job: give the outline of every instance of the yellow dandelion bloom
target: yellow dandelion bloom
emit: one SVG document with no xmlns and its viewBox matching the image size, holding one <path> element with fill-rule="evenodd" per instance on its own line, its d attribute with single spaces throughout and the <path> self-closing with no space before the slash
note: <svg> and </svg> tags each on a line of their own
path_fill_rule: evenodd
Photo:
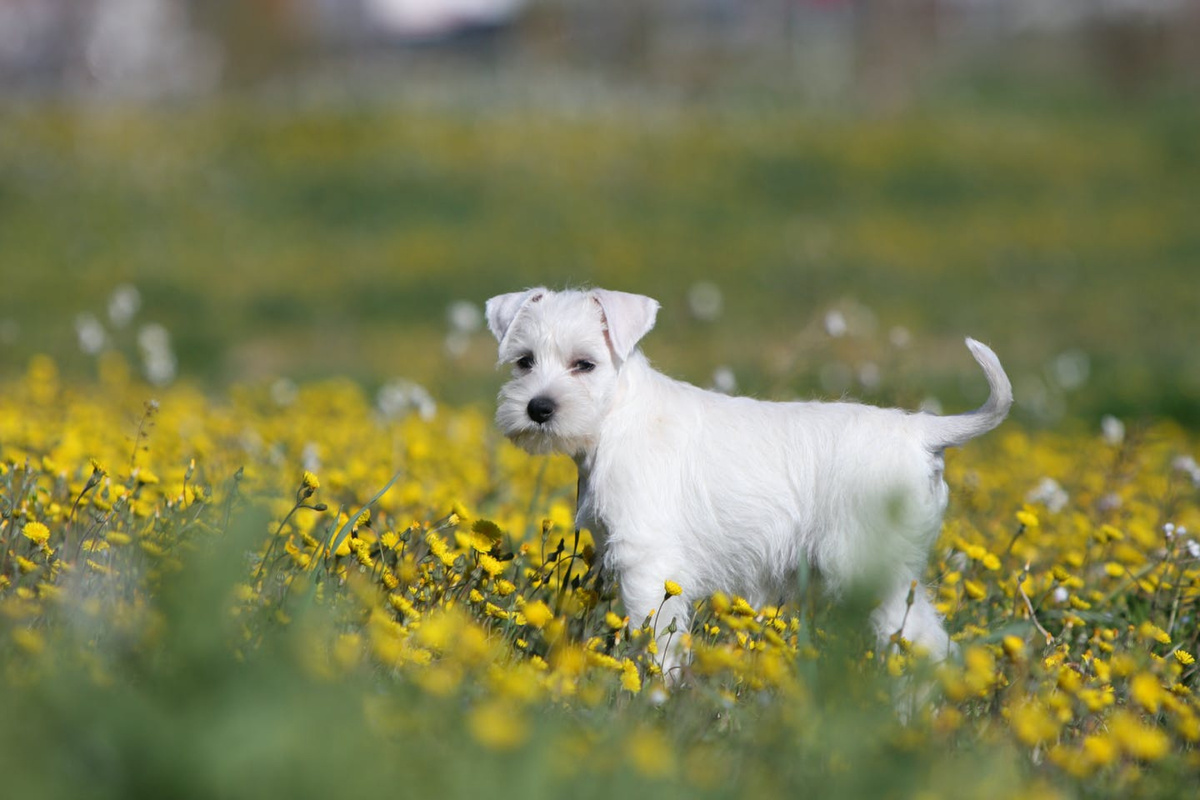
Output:
<svg viewBox="0 0 1200 800">
<path fill-rule="evenodd" d="M 510 618 L 510 613 L 489 602 L 485 604 L 485 614 L 490 617 L 502 620 L 506 620 Z"/>
<path fill-rule="evenodd" d="M 1193 655 L 1187 651 L 1183 650 L 1176 650 L 1173 655 L 1178 662 L 1184 666 L 1188 666 L 1194 663 L 1195 659 Z"/>
<path fill-rule="evenodd" d="M 553 612 L 546 603 L 540 600 L 536 600 L 526 604 L 522 611 L 526 621 L 529 625 L 537 629 L 543 628 L 554 616 Z"/>
<path fill-rule="evenodd" d="M 45 650 L 45 640 L 39 632 L 25 628 L 16 628 L 11 634 L 13 642 L 20 648 L 34 655 L 39 655 Z"/>
<path fill-rule="evenodd" d="M 39 546 L 45 545 L 49 538 L 50 532 L 46 525 L 37 521 L 26 523 L 22 532 L 25 537 Z"/>
<path fill-rule="evenodd" d="M 1119 750 L 1116 743 L 1109 736 L 1095 735 L 1089 735 L 1083 739 L 1082 748 L 1085 759 L 1094 767 L 1102 767 L 1110 764 L 1119 756 Z"/>
<path fill-rule="evenodd" d="M 1034 701 L 1024 703 L 1011 710 L 1010 719 L 1013 732 L 1019 741 L 1028 747 L 1033 747 L 1046 742 L 1057 736 L 1059 728 L 1058 722 L 1054 718 L 1041 703 Z"/>
<path fill-rule="evenodd" d="M 751 617 L 755 615 L 755 610 L 751 604 L 745 599 L 739 596 L 734 596 L 732 603 L 732 612 L 740 616 Z"/>
<path fill-rule="evenodd" d="M 490 700 L 476 707 L 468 716 L 468 727 L 473 737 L 481 744 L 493 750 L 511 750 L 525 742 L 529 734 L 529 726 L 524 717 L 512 703 L 500 700 Z"/>
<path fill-rule="evenodd" d="M 715 592 L 710 599 L 710 606 L 713 612 L 717 614 L 722 615 L 729 613 L 731 609 L 731 602 L 728 596 L 720 592 Z"/>
<path fill-rule="evenodd" d="M 302 489 L 309 494 L 313 493 L 320 488 L 320 482 L 316 475 L 310 471 L 305 470 L 302 475 L 301 482 Z"/>
<path fill-rule="evenodd" d="M 621 683 L 623 688 L 631 693 L 636 694 L 641 691 L 642 685 L 639 671 L 635 663 L 630 659 L 626 658 L 622 665 Z"/>
<path fill-rule="evenodd" d="M 1158 678 L 1152 674 L 1143 672 L 1136 675 L 1130 680 L 1129 687 L 1130 697 L 1149 713 L 1158 713 L 1165 693 Z"/>
<path fill-rule="evenodd" d="M 679 584 L 668 579 L 664 584 L 665 593 L 666 597 L 672 597 L 681 595 L 683 590 Z"/>
<path fill-rule="evenodd" d="M 1145 761 L 1154 761 L 1160 759 L 1168 753 L 1170 748 L 1170 740 L 1166 733 L 1159 729 L 1142 724 L 1133 714 L 1125 711 L 1117 711 L 1110 720 L 1110 732 L 1123 751 L 1134 758 Z"/>
<path fill-rule="evenodd" d="M 1016 517 L 1019 523 L 1027 528 L 1035 528 L 1039 526 L 1039 519 L 1036 513 L 1032 510 L 1027 508 L 1017 512 Z"/>
<path fill-rule="evenodd" d="M 505 563 L 485 553 L 478 553 L 478 561 L 480 566 L 489 577 L 494 577 L 502 573 L 506 567 Z"/>
<path fill-rule="evenodd" d="M 662 778 L 669 777 L 675 770 L 675 756 L 673 748 L 664 734 L 657 730 L 649 728 L 640 728 L 627 741 L 627 758 L 636 771 L 646 777 Z"/>
<path fill-rule="evenodd" d="M 1024 661 L 1027 654 L 1024 640 L 1019 637 L 1012 635 L 1008 635 L 1003 638 L 1002 643 L 1002 647 L 1005 653 L 1012 661 L 1020 663 Z"/>
<path fill-rule="evenodd" d="M 619 630 L 625 627 L 628 621 L 628 618 L 622 618 L 612 611 L 608 611 L 605 616 L 606 625 L 613 630 Z"/>
<path fill-rule="evenodd" d="M 1138 630 L 1139 635 L 1144 639 L 1148 641 L 1152 640 L 1164 645 L 1171 643 L 1171 638 L 1169 634 L 1161 628 L 1151 622 L 1147 621 L 1142 623 Z"/>
</svg>

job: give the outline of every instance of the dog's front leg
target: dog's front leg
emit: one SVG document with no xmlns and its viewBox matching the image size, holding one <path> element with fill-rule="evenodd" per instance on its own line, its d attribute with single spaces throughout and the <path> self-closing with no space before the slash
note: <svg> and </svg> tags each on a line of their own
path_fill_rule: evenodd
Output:
<svg viewBox="0 0 1200 800">
<path fill-rule="evenodd" d="M 621 572 L 621 594 L 632 626 L 642 626 L 649 618 L 649 626 L 655 638 L 655 661 L 659 666 L 668 685 L 676 685 L 681 681 L 688 654 L 683 645 L 684 639 L 689 630 L 691 608 L 686 591 L 674 595 L 667 587 L 667 581 L 675 584 L 679 576 L 661 563 L 653 561 L 631 565 Z"/>
</svg>

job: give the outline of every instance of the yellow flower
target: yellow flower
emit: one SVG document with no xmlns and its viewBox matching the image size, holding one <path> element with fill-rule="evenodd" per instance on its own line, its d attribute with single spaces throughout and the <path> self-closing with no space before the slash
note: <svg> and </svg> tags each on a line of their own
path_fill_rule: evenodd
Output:
<svg viewBox="0 0 1200 800">
<path fill-rule="evenodd" d="M 546 603 L 540 600 L 536 600 L 525 605 L 522 612 L 528 624 L 537 629 L 543 628 L 554 616 L 553 612 Z"/>
<path fill-rule="evenodd" d="M 1161 644 L 1171 644 L 1171 639 L 1168 633 L 1153 623 L 1146 621 L 1139 627 L 1138 632 L 1143 639 L 1156 641 Z"/>
<path fill-rule="evenodd" d="M 316 475 L 309 471 L 305 470 L 302 475 L 301 484 L 303 492 L 307 495 L 313 494 L 316 490 L 320 488 L 320 483 Z"/>
<path fill-rule="evenodd" d="M 41 654 L 45 648 L 45 641 L 41 634 L 37 631 L 24 628 L 18 628 L 12 631 L 12 639 L 17 646 L 29 653 L 36 655 Z"/>
<path fill-rule="evenodd" d="M 669 740 L 659 730 L 648 728 L 640 728 L 627 741 L 627 756 L 635 770 L 643 776 L 657 778 L 669 777 L 675 771 L 675 756 Z"/>
<path fill-rule="evenodd" d="M 753 617 L 756 613 L 754 609 L 747 600 L 739 596 L 734 596 L 732 603 L 732 613 L 746 617 Z"/>
<path fill-rule="evenodd" d="M 468 727 L 472 735 L 478 742 L 491 749 L 504 751 L 513 749 L 524 743 L 529 734 L 529 725 L 523 716 L 511 702 L 500 700 L 489 700 L 473 709 L 468 718 Z"/>
<path fill-rule="evenodd" d="M 1136 675 L 1130 680 L 1129 687 L 1130 697 L 1149 713 L 1158 713 L 1164 693 L 1158 678 L 1152 674 L 1143 672 Z"/>
<path fill-rule="evenodd" d="M 1030 509 L 1024 509 L 1017 512 L 1016 516 L 1020 524 L 1031 529 L 1039 526 L 1039 519 L 1035 512 Z"/>
<path fill-rule="evenodd" d="M 605 617 L 606 626 L 614 630 L 620 630 L 627 624 L 628 618 L 623 618 L 611 611 L 607 611 Z"/>
<path fill-rule="evenodd" d="M 1088 735 L 1082 742 L 1083 753 L 1088 762 L 1094 767 L 1102 767 L 1112 763 L 1120 753 L 1116 744 L 1110 737 L 1097 735 Z"/>
<path fill-rule="evenodd" d="M 1041 703 L 1033 701 L 1023 703 L 1012 710 L 1010 717 L 1013 732 L 1019 741 L 1029 747 L 1034 747 L 1052 739 L 1058 734 L 1058 724 Z"/>
<path fill-rule="evenodd" d="M 1146 761 L 1158 760 L 1167 754 L 1170 748 L 1169 737 L 1161 729 L 1144 726 L 1131 712 L 1117 711 L 1110 721 L 1110 732 L 1123 751 L 1132 757 Z"/>
<path fill-rule="evenodd" d="M 498 575 L 504 571 L 506 566 L 505 563 L 485 553 L 480 552 L 478 556 L 479 565 L 489 576 L 494 577 Z"/>
<path fill-rule="evenodd" d="M 1173 655 L 1180 664 L 1187 666 L 1193 664 L 1195 660 L 1192 654 L 1184 650 L 1176 650 Z"/>
<path fill-rule="evenodd" d="M 1012 635 L 1008 635 L 1003 638 L 1002 643 L 1002 647 L 1004 651 L 1013 662 L 1023 662 L 1026 657 L 1026 649 L 1024 641 L 1019 637 Z"/>
<path fill-rule="evenodd" d="M 681 595 L 683 590 L 679 584 L 670 580 L 664 582 L 665 596 L 668 597 L 672 597 Z"/>
<path fill-rule="evenodd" d="M 45 545 L 48 540 L 50 533 L 48 527 L 42 523 L 34 521 L 26 523 L 22 531 L 24 536 L 39 546 Z"/>
</svg>

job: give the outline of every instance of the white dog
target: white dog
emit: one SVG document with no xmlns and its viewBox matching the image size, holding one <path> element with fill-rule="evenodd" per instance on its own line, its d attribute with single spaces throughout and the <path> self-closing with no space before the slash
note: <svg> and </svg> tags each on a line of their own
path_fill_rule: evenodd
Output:
<svg viewBox="0 0 1200 800">
<path fill-rule="evenodd" d="M 757 606 L 789 595 L 803 562 L 817 571 L 834 597 L 858 585 L 871 586 L 880 602 L 870 617 L 882 646 L 897 632 L 941 659 L 951 646 L 940 619 L 922 590 L 908 603 L 912 582 L 920 579 L 947 504 L 942 453 L 998 426 L 1012 405 L 1011 385 L 994 353 L 980 342 L 965 340 L 990 384 L 990 397 L 978 411 L 956 416 L 937 416 L 847 403 L 767 402 L 705 391 L 656 372 L 636 346 L 654 324 L 659 304 L 649 297 L 606 290 L 556 292 L 538 288 L 491 298 L 485 307 L 489 328 L 499 341 L 499 362 L 513 365 L 513 379 L 501 389 L 496 422 L 510 439 L 532 453 L 562 452 L 574 457 L 581 478 L 577 525 L 592 530 L 605 567 L 617 576 L 626 610 L 637 625 L 664 603 L 664 581 L 678 582 L 684 593 L 669 598 L 654 620 L 665 674 L 679 666 L 684 655 L 666 632 L 672 619 L 685 632 L 693 602 L 717 591 L 740 594 Z"/>
</svg>

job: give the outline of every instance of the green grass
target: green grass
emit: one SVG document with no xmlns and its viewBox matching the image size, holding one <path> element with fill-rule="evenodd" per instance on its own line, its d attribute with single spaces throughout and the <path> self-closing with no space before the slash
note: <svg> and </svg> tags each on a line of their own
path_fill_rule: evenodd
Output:
<svg viewBox="0 0 1200 800">
<path fill-rule="evenodd" d="M 446 304 L 536 284 L 596 284 L 649 293 L 665 304 L 659 329 L 645 344 L 653 359 L 675 374 L 704 382 L 718 364 L 731 364 L 748 390 L 777 396 L 819 392 L 818 369 L 832 358 L 880 361 L 884 388 L 866 399 L 897 400 L 895 386 L 927 385 L 951 404 L 977 399 L 960 337 L 969 334 L 993 343 L 1028 398 L 1055 355 L 1080 348 L 1093 359 L 1090 385 L 1065 397 L 1067 411 L 1084 416 L 1167 414 L 1196 423 L 1200 382 L 1194 278 L 1200 251 L 1194 190 L 1200 183 L 1200 116 L 1183 108 L 1097 106 L 1066 111 L 959 108 L 886 119 L 816 119 L 796 113 L 682 108 L 659 115 L 598 113 L 580 118 L 506 110 L 470 113 L 422 109 L 286 111 L 238 106 L 151 112 L 8 109 L 0 132 L 0 318 L 19 322 L 20 337 L 0 351 L 6 372 L 18 371 L 29 354 L 49 351 L 73 374 L 93 370 L 75 347 L 71 321 L 81 310 L 100 314 L 114 284 L 131 280 L 146 298 L 142 319 L 163 322 L 171 332 L 185 372 L 212 383 L 279 373 L 301 378 L 343 373 L 370 382 L 401 374 L 427 382 L 441 397 L 461 401 L 487 397 L 494 387 L 491 344 L 481 335 L 461 362 L 448 367 L 441 348 Z M 852 343 L 830 343 L 810 334 L 827 309 L 851 298 L 874 311 L 877 332 Z M 707 326 L 687 316 L 685 290 L 697 280 L 712 280 L 725 292 L 726 314 Z M 923 382 L 896 380 L 885 333 L 897 324 L 912 330 L 918 350 L 906 357 Z"/>
</svg>

